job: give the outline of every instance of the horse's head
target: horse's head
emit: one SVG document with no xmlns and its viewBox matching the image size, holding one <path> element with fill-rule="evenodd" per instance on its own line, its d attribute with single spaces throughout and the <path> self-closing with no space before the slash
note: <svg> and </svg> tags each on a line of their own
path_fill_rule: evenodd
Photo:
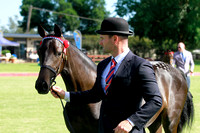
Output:
<svg viewBox="0 0 200 133">
<path fill-rule="evenodd" d="M 40 44 L 40 48 L 38 50 L 39 60 L 40 58 L 40 64 L 41 66 L 38 78 L 35 84 L 35 88 L 36 88 L 39 94 L 46 94 L 49 92 L 51 84 L 53 83 L 57 75 L 63 70 L 64 64 L 66 61 L 66 56 L 65 58 L 66 52 L 67 47 L 68 49 L 69 43 L 67 40 L 66 41 L 62 35 L 61 29 L 55 23 L 54 30 L 54 34 L 47 34 L 44 29 L 40 26 L 38 26 L 38 31 L 40 35 L 43 39 Z"/>
<path fill-rule="evenodd" d="M 173 58 L 174 52 L 170 50 L 167 50 L 164 54 L 162 61 L 164 62 L 172 65 L 173 61 Z"/>
</svg>

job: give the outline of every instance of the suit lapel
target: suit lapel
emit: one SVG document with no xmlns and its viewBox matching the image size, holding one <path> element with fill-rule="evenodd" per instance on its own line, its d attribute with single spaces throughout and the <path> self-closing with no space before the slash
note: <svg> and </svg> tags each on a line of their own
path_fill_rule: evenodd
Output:
<svg viewBox="0 0 200 133">
<path fill-rule="evenodd" d="M 97 72 L 99 78 L 97 80 L 98 85 L 101 89 L 103 92 L 104 90 L 104 88 L 102 88 L 101 80 L 102 78 L 101 77 L 104 71 L 104 70 L 108 64 L 111 60 L 111 57 L 110 57 L 106 59 L 102 62 L 100 63 L 102 63 L 101 66 L 100 66 L 98 71 Z M 102 93 L 106 94 L 104 92 Z"/>
<path fill-rule="evenodd" d="M 99 71 L 99 74 L 102 75 L 104 70 L 108 64 L 111 60 L 111 57 L 110 57 L 106 59 L 105 60 L 102 66 Z"/>
<path fill-rule="evenodd" d="M 115 83 L 115 78 L 120 77 L 120 75 L 124 74 L 128 74 L 127 75 L 131 72 L 129 72 L 130 70 L 131 60 L 133 55 L 134 54 L 130 51 L 121 63 L 112 80 L 111 84 L 108 88 L 107 91 L 108 91 L 107 95 L 109 95 L 109 92 L 113 89 L 115 88 L 112 88 L 112 84 Z"/>
<path fill-rule="evenodd" d="M 123 72 L 128 73 L 125 71 L 130 70 L 127 68 L 130 68 L 130 62 L 132 58 L 133 54 L 130 50 L 129 52 L 124 59 L 118 69 L 116 73 L 115 74 L 114 78 L 118 75 L 120 75 L 120 73 L 125 73 Z"/>
<path fill-rule="evenodd" d="M 110 86 L 113 86 L 112 85 L 112 84 L 114 80 L 117 76 L 121 76 L 120 75 L 125 73 L 128 74 L 130 73 L 127 71 L 131 70 L 129 69 L 133 58 L 131 58 L 135 55 L 130 51 L 129 52 L 124 59 L 120 65 L 113 78 Z M 111 56 L 110 58 L 106 59 L 103 65 L 99 71 L 99 74 L 102 75 L 104 70 L 108 64 L 111 60 Z M 101 83 L 101 77 L 99 80 L 99 83 Z M 108 89 L 108 94 L 110 90 L 110 87 Z M 103 91 L 105 89 L 101 87 Z"/>
</svg>

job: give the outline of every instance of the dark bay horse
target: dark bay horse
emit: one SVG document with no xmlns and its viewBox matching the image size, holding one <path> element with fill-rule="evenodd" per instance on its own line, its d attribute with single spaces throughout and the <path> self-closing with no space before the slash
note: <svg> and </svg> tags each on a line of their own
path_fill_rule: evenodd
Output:
<svg viewBox="0 0 200 133">
<path fill-rule="evenodd" d="M 174 52 L 170 50 L 167 50 L 164 54 L 162 61 L 171 65 L 172 65 L 173 62 L 173 58 Z"/>
<path fill-rule="evenodd" d="M 86 90 L 91 89 L 95 82 L 96 76 L 96 65 L 84 54 L 74 46 L 67 41 L 63 38 L 62 33 L 59 27 L 55 24 L 54 30 L 54 34 L 47 34 L 44 29 L 40 26 L 38 26 L 38 31 L 43 40 L 40 47 L 38 51 L 41 67 L 39 75 L 37 80 L 35 86 L 39 94 L 46 94 L 49 92 L 51 84 L 53 83 L 57 75 L 61 74 L 66 86 L 68 91 L 82 91 Z M 162 94 L 163 104 L 161 108 L 146 125 L 151 133 L 162 133 L 162 126 L 166 133 L 174 133 L 181 132 L 185 124 L 191 125 L 193 117 L 194 111 L 192 97 L 189 91 L 188 92 L 186 81 L 183 74 L 178 70 L 169 65 L 162 62 L 151 62 L 155 71 L 156 77 L 161 94 Z M 69 120 L 73 128 L 76 133 L 95 133 L 97 132 L 99 112 L 100 108 L 101 102 L 93 104 L 85 105 L 71 105 L 68 102 L 65 106 L 64 115 L 65 120 L 66 118 L 66 113 L 69 117 Z M 66 123 L 68 128 L 69 128 L 68 122 Z"/>
</svg>

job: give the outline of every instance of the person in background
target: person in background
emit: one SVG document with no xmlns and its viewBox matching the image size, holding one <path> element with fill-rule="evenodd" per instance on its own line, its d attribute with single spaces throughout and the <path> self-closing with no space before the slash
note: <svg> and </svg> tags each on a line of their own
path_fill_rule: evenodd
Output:
<svg viewBox="0 0 200 133">
<path fill-rule="evenodd" d="M 101 25 L 101 29 L 96 31 L 100 35 L 100 39 L 99 44 L 103 46 L 105 52 L 110 53 L 113 55 L 107 58 L 99 63 L 97 67 L 97 77 L 94 85 L 92 89 L 90 90 L 78 92 L 66 92 L 56 85 L 51 88 L 51 94 L 56 98 L 58 98 L 57 94 L 71 104 L 84 104 L 99 102 L 101 99 L 102 101 L 100 112 L 99 125 L 99 133 L 113 133 L 111 132 L 119 133 L 123 132 L 128 133 L 128 132 L 135 133 L 145 133 L 144 127 L 147 122 L 158 112 L 162 105 L 162 100 L 155 76 L 155 74 L 151 64 L 144 59 L 133 54 L 130 50 L 128 46 L 128 36 L 133 34 L 133 32 L 129 30 L 129 26 L 126 20 L 119 18 L 114 18 L 112 17 L 104 19 Z M 144 99 L 146 103 L 142 106 L 142 99 Z"/>
<path fill-rule="evenodd" d="M 187 82 L 188 88 L 189 90 L 190 86 L 190 75 L 193 73 L 194 69 L 194 63 L 193 58 L 191 52 L 187 51 L 185 48 L 185 44 L 183 42 L 179 42 L 178 45 L 178 51 L 174 53 L 173 60 L 173 61 L 172 65 L 177 68 L 179 69 L 185 74 Z"/>
</svg>

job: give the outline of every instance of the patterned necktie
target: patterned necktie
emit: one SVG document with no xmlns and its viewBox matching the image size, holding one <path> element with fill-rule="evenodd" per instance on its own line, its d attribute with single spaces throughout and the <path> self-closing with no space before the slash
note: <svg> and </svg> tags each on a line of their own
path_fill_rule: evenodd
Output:
<svg viewBox="0 0 200 133">
<path fill-rule="evenodd" d="M 112 79 L 113 78 L 116 64 L 116 62 L 114 58 L 111 60 L 111 66 L 109 71 L 106 77 L 106 81 L 105 79 L 106 82 L 105 91 L 107 95 L 107 90 L 111 83 Z"/>
</svg>

